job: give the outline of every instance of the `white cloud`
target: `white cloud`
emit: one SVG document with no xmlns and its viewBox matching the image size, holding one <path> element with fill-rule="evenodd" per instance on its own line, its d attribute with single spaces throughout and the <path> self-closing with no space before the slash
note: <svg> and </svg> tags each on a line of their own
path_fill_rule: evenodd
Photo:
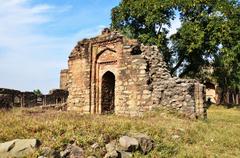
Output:
<svg viewBox="0 0 240 158">
<path fill-rule="evenodd" d="M 0 0 L 1 6 L 7 7 L 10 6 L 14 5 L 23 4 L 25 2 L 29 0 L 10 0 L 8 1 L 4 0 Z"/>
<path fill-rule="evenodd" d="M 50 20 L 48 16 L 43 16 L 42 13 L 46 12 L 52 8 L 51 6 L 45 5 L 40 5 L 32 7 L 27 7 L 26 4 L 27 0 L 21 0 L 19 1 L 15 0 L 11 0 L 1 4 L 0 9 L 0 26 L 2 26 L 0 29 L 0 47 L 8 47 L 12 49 L 16 48 L 21 47 L 27 44 L 31 44 L 31 42 L 34 42 L 33 39 L 39 39 L 39 35 L 35 35 L 36 33 L 37 32 L 33 32 L 36 25 L 42 24 L 49 21 Z"/>
<path fill-rule="evenodd" d="M 23 90 L 32 90 L 38 88 L 43 89 L 45 93 L 50 88 L 58 88 L 58 77 L 61 66 L 66 65 L 66 63 L 61 60 L 65 54 L 62 53 L 69 50 L 68 49 L 72 43 L 66 43 L 67 39 L 65 38 L 57 38 L 48 36 L 43 34 L 38 30 L 41 25 L 51 21 L 51 17 L 47 13 L 58 8 L 45 4 L 41 4 L 33 6 L 29 5 L 30 0 L 0 0 L 0 38 L 0 72 L 1 76 L 0 81 L 0 87 L 13 88 Z M 59 50 L 59 54 L 55 52 Z"/>
<path fill-rule="evenodd" d="M 14 89 L 25 90 L 41 89 L 44 93 L 53 88 L 58 88 L 59 84 L 59 73 L 62 68 L 66 68 L 68 56 L 75 43 L 80 39 L 93 36 L 100 32 L 102 26 L 84 29 L 72 35 L 71 37 L 67 36 L 56 37 L 45 34 L 40 31 L 43 27 L 55 20 L 53 16 L 59 13 L 68 11 L 72 6 L 53 6 L 46 4 L 30 5 L 31 0 L 0 0 L 0 50 L 0 87 L 10 88 Z"/>
<path fill-rule="evenodd" d="M 32 8 L 31 9 L 31 13 L 34 14 L 39 14 L 40 12 L 40 14 L 44 12 L 48 12 L 50 9 L 54 9 L 55 7 L 47 5 L 48 4 L 44 4 L 36 6 Z"/>
</svg>

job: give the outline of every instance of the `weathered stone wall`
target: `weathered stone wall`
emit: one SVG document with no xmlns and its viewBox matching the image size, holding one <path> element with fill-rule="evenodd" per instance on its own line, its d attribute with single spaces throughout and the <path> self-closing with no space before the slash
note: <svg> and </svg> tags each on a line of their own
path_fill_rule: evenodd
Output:
<svg viewBox="0 0 240 158">
<path fill-rule="evenodd" d="M 69 75 L 68 87 L 69 95 L 68 100 L 69 110 L 77 110 L 85 113 L 89 113 L 90 95 L 89 97 L 90 91 L 90 67 L 89 60 L 88 47 L 89 43 L 87 41 L 83 41 L 77 45 L 71 54 L 69 58 L 68 67 L 69 67 L 68 72 L 69 72 L 68 77 Z"/>
<path fill-rule="evenodd" d="M 55 90 L 51 90 L 49 93 L 49 94 L 41 96 L 43 99 L 43 103 L 41 104 L 45 105 L 58 104 L 60 104 L 65 103 L 67 100 L 68 95 L 68 91 L 60 89 L 53 89 Z"/>
<path fill-rule="evenodd" d="M 163 58 L 156 46 L 142 46 L 141 49 L 143 53 L 143 58 L 145 58 L 148 66 L 149 88 L 152 88 L 152 100 L 153 102 L 152 107 L 158 107 L 160 106 L 165 107 L 179 111 L 179 112 L 187 115 L 190 117 L 194 117 L 195 115 L 195 99 L 194 92 L 195 82 L 194 80 L 190 80 L 182 79 L 175 77 L 171 77 L 171 76 L 167 68 L 166 64 L 163 60 Z"/>
<path fill-rule="evenodd" d="M 60 89 L 62 89 L 67 90 L 68 88 L 67 81 L 68 83 L 68 69 L 65 69 L 61 71 L 60 76 Z"/>
<path fill-rule="evenodd" d="M 117 81 L 118 85 L 118 89 L 116 89 L 116 96 L 119 100 L 116 100 L 116 113 L 119 114 L 130 115 L 132 116 L 141 115 L 141 113 L 150 109 L 152 104 L 152 93 L 147 84 L 149 79 L 147 72 L 147 63 L 145 59 L 143 57 L 141 53 L 140 46 L 138 42 L 134 40 L 129 41 L 125 39 L 124 38 L 123 49 L 123 55 L 121 59 L 119 61 L 119 66 L 120 64 L 118 71 L 119 75 Z"/>
<path fill-rule="evenodd" d="M 60 104 L 66 102 L 68 95 L 68 91 L 59 89 L 54 90 L 50 91 L 50 93 L 46 95 L 42 95 L 38 96 L 32 92 L 23 92 L 16 90 L 1 88 L 0 89 L 0 108 L 4 108 L 21 107 L 31 107 L 43 105 Z"/>
<path fill-rule="evenodd" d="M 15 97 L 20 97 L 21 93 L 20 95 L 21 92 L 20 91 L 8 89 L 0 88 L 0 108 L 10 108 L 14 106 L 15 105 L 15 101 L 17 101 L 17 98 Z"/>
<path fill-rule="evenodd" d="M 22 107 L 32 107 L 37 106 L 37 98 L 39 97 L 32 92 L 22 92 L 22 103 L 23 101 Z"/>
<path fill-rule="evenodd" d="M 156 46 L 146 46 L 142 45 L 136 40 L 131 40 L 116 32 L 110 32 L 105 30 L 102 35 L 95 37 L 97 38 L 86 39 L 78 43 L 70 55 L 68 63 L 68 79 L 67 83 L 69 92 L 68 103 L 68 110 L 77 110 L 84 113 L 105 113 L 105 109 L 111 109 L 111 107 L 106 108 L 106 105 L 112 105 L 110 102 L 114 102 L 114 111 L 116 114 L 136 116 L 141 114 L 154 108 L 165 107 L 179 112 L 189 117 L 197 117 L 203 115 L 204 90 L 204 86 L 198 83 L 194 80 L 179 79 L 171 76 L 163 59 L 159 51 Z M 111 90 L 106 88 L 112 86 L 106 86 L 106 81 L 112 81 L 103 77 L 108 73 L 115 79 L 113 98 Z M 112 98 L 106 99 L 106 96 Z"/>
<path fill-rule="evenodd" d="M 195 87 L 194 92 L 195 102 L 196 116 L 199 118 L 206 118 L 207 116 L 207 105 L 205 104 L 206 98 L 206 89 L 205 85 L 201 84 L 197 82 L 196 84 L 195 82 Z"/>
</svg>

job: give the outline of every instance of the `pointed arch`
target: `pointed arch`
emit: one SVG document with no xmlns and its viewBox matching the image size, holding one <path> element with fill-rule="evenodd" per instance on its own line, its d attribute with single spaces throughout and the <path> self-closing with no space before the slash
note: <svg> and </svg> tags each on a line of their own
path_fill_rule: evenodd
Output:
<svg viewBox="0 0 240 158">
<path fill-rule="evenodd" d="M 115 53 L 116 53 L 116 51 L 110 48 L 106 47 L 106 48 L 99 52 L 96 57 L 98 59 L 104 52 L 109 51 Z"/>
<path fill-rule="evenodd" d="M 101 98 L 101 111 L 103 114 L 110 113 L 114 113 L 115 107 L 115 74 L 110 71 L 108 71 L 104 73 L 102 77 Z"/>
</svg>

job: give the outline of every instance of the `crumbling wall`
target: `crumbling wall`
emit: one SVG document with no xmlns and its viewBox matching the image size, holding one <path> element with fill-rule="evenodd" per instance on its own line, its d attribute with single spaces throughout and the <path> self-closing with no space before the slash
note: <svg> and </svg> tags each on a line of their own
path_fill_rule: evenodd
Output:
<svg viewBox="0 0 240 158">
<path fill-rule="evenodd" d="M 120 92 L 118 93 L 120 100 L 116 113 L 121 114 L 126 114 L 134 116 L 137 115 L 141 115 L 143 112 L 148 111 L 154 108 L 165 107 L 172 110 L 177 111 L 182 114 L 188 117 L 193 118 L 198 117 L 202 117 L 205 112 L 204 109 L 204 86 L 200 84 L 194 80 L 190 79 L 182 79 L 175 77 L 171 77 L 170 73 L 165 63 L 161 54 L 156 46 L 147 46 L 141 45 L 136 42 L 130 43 L 124 43 L 124 48 L 123 52 L 124 54 L 122 66 L 119 70 L 120 72 L 119 79 L 121 84 L 118 84 Z"/>
<path fill-rule="evenodd" d="M 89 113 L 90 95 L 89 97 L 90 91 L 90 60 L 88 50 L 88 45 L 89 45 L 88 41 L 82 40 L 84 41 L 79 42 L 77 46 L 74 49 L 69 57 L 68 66 L 68 77 L 69 79 L 67 84 L 69 85 L 68 88 L 69 93 L 68 100 L 68 110 L 73 110 L 80 111 L 85 113 Z"/>
<path fill-rule="evenodd" d="M 152 94 L 152 93 L 148 86 L 148 75 L 146 72 L 147 67 L 147 63 L 145 59 L 142 57 L 139 45 L 137 41 L 135 40 L 125 40 L 123 46 L 123 55 L 121 59 L 119 61 L 119 67 L 118 86 L 118 90 L 116 94 L 118 98 L 118 102 L 116 102 L 116 112 L 117 114 L 134 116 L 138 116 L 142 114 L 142 112 L 147 111 L 151 108 L 152 102 L 151 98 Z"/>
<path fill-rule="evenodd" d="M 194 80 L 190 80 L 182 79 L 175 77 L 171 77 L 170 73 L 169 72 L 161 54 L 158 50 L 156 46 L 142 46 L 141 49 L 143 53 L 143 58 L 145 58 L 149 68 L 148 74 L 149 80 L 149 85 L 152 89 L 152 99 L 153 103 L 152 106 L 153 108 L 161 106 L 176 110 L 191 117 L 195 117 L 195 106 L 194 89 L 194 85 L 195 81 Z"/>
</svg>

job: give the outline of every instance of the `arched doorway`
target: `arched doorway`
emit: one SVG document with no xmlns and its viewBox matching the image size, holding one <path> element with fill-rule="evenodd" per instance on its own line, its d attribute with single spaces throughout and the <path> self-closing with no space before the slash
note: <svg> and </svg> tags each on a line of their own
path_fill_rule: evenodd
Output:
<svg viewBox="0 0 240 158">
<path fill-rule="evenodd" d="M 115 76 L 112 72 L 108 71 L 103 75 L 102 79 L 101 94 L 101 110 L 103 114 L 114 113 L 114 109 L 115 107 L 114 103 L 115 97 Z"/>
</svg>

